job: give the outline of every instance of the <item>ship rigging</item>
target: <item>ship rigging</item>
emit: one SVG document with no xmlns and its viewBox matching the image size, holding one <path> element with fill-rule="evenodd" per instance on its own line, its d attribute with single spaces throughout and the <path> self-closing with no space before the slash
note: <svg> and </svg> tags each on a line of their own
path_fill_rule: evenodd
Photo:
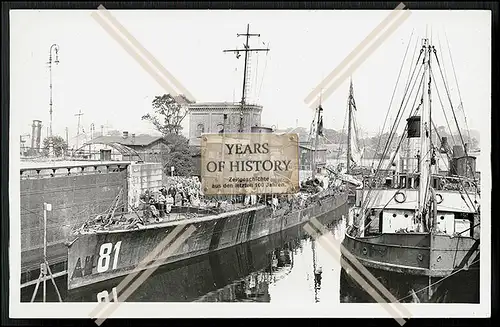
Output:
<svg viewBox="0 0 500 327">
<path fill-rule="evenodd" d="M 391 129 L 389 138 L 383 149 L 382 158 L 391 153 L 389 164 L 382 170 L 383 160 L 378 163 L 374 176 L 365 176 L 363 189 L 356 191 L 356 204 L 350 211 L 348 228 L 344 242 L 345 247 L 364 265 L 374 270 L 415 276 L 413 284 L 408 292 L 420 301 L 431 301 L 438 284 L 436 278 L 446 279 L 462 270 L 478 272 L 480 212 L 479 208 L 480 196 L 478 176 L 475 169 L 475 157 L 469 156 L 467 144 L 463 138 L 437 49 L 424 37 L 418 57 L 411 66 L 413 70 L 405 87 L 402 101 Z M 447 98 L 458 133 L 459 143 L 450 148 L 446 137 L 442 137 L 436 127 L 436 114 L 440 103 L 446 123 L 452 137 L 451 128 L 437 83 L 439 76 L 443 82 Z M 395 144 L 396 132 L 407 109 L 411 108 L 402 134 Z M 420 286 L 425 285 L 427 297 L 416 291 Z M 428 282 L 419 283 L 417 276 L 428 278 Z"/>
</svg>

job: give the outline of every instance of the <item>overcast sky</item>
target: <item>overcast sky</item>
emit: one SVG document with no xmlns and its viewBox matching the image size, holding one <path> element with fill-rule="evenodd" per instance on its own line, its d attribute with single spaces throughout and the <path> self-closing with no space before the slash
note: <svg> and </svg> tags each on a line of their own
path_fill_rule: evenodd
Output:
<svg viewBox="0 0 500 327">
<path fill-rule="evenodd" d="M 261 33 L 261 38 L 253 38 L 251 45 L 262 47 L 269 43 L 270 53 L 251 56 L 252 75 L 250 100 L 264 105 L 262 124 L 275 125 L 281 128 L 298 126 L 309 127 L 313 113 L 304 102 L 305 97 L 388 15 L 389 11 L 129 11 L 111 11 L 112 15 L 192 93 L 197 102 L 212 101 L 239 101 L 241 96 L 243 56 L 239 59 L 223 50 L 242 46 L 244 39 L 235 35 L 244 32 L 250 22 L 250 33 Z M 69 128 L 70 137 L 76 134 L 77 120 L 75 115 L 80 109 L 84 113 L 81 122 L 87 132 L 92 122 L 98 131 L 103 124 L 110 124 L 112 129 L 127 130 L 131 133 L 151 133 L 151 125 L 141 121 L 141 116 L 150 111 L 153 97 L 166 92 L 91 16 L 91 11 L 64 10 L 60 11 L 11 11 L 11 106 L 13 123 L 20 126 L 20 133 L 30 133 L 32 120 L 40 119 L 47 128 L 49 119 L 49 75 L 47 63 L 51 44 L 56 43 L 60 46 L 59 58 L 60 64 L 53 69 L 54 93 L 53 133 L 64 136 L 65 127 Z M 449 42 L 469 127 L 480 131 L 481 124 L 489 123 L 490 97 L 490 13 L 486 11 L 412 11 L 411 17 L 354 72 L 353 79 L 358 112 L 357 116 L 358 126 L 371 136 L 381 128 L 412 30 L 421 38 L 432 28 L 434 45 L 439 48 L 438 39 L 444 48 L 445 62 L 455 104 L 459 103 L 446 43 L 445 31 Z M 343 128 L 349 86 L 346 80 L 323 104 L 325 128 Z"/>
</svg>

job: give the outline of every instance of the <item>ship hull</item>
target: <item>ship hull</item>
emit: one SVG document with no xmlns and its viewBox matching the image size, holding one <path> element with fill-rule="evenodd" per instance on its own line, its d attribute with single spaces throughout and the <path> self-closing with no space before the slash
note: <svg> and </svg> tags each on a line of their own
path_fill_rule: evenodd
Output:
<svg viewBox="0 0 500 327">
<path fill-rule="evenodd" d="M 183 231 L 187 231 L 192 226 L 195 230 L 182 244 L 160 260 L 148 264 L 147 269 L 187 259 L 261 238 L 279 232 L 306 222 L 312 218 L 320 218 L 330 215 L 335 216 L 337 210 L 344 208 L 347 204 L 347 194 L 340 194 L 333 197 L 327 197 L 315 205 L 285 214 L 275 213 L 267 206 L 259 206 L 207 217 L 197 218 L 153 226 L 149 226 L 145 229 L 113 231 L 79 235 L 75 241 L 68 245 L 68 290 L 75 289 L 140 271 L 146 269 L 138 266 L 179 224 L 185 226 Z"/>
<path fill-rule="evenodd" d="M 344 289 L 354 290 L 354 298 L 365 299 L 361 302 L 371 302 L 370 296 L 360 288 L 351 276 L 345 272 L 355 268 L 359 272 L 360 265 L 373 275 L 377 279 L 398 299 L 404 298 L 404 302 L 449 302 L 449 298 L 458 298 L 453 293 L 453 286 L 466 284 L 472 290 L 465 292 L 469 298 L 459 301 L 471 303 L 478 299 L 479 285 L 479 240 L 469 237 L 451 237 L 447 235 L 424 233 L 388 233 L 375 236 L 363 237 L 352 237 L 346 233 L 343 243 L 343 276 L 340 281 L 344 283 Z"/>
<path fill-rule="evenodd" d="M 388 233 L 370 237 L 352 237 L 346 233 L 343 243 L 344 250 L 365 266 L 372 268 L 411 275 L 435 277 L 445 277 L 459 269 L 463 270 L 474 269 L 473 264 L 479 257 L 479 240 L 469 237 L 453 237 L 446 235 L 423 233 Z"/>
<path fill-rule="evenodd" d="M 389 300 L 390 303 L 400 302 L 401 303 L 479 303 L 480 288 L 479 287 L 479 269 L 461 271 L 446 278 L 404 274 L 365 266 L 366 270 L 391 294 L 396 301 Z M 340 299 L 341 303 L 373 303 L 377 302 L 370 294 L 367 290 L 363 289 L 349 272 L 353 269 L 353 265 L 347 266 L 343 262 L 340 279 Z M 375 287 L 376 292 L 381 294 L 380 289 Z M 367 281 L 366 275 L 360 274 Z"/>
</svg>

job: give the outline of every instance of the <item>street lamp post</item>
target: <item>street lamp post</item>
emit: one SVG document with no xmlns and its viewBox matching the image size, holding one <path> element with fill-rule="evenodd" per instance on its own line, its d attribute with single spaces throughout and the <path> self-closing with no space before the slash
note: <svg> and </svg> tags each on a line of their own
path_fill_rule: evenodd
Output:
<svg viewBox="0 0 500 327">
<path fill-rule="evenodd" d="M 52 65 L 53 63 L 57 65 L 59 63 L 58 54 L 59 50 L 59 46 L 56 44 L 52 44 L 49 51 L 49 59 L 48 63 L 49 67 L 50 83 L 50 100 L 49 104 L 50 108 L 49 110 L 50 118 L 49 132 L 49 136 L 52 137 L 53 133 L 52 125 L 53 119 L 52 121 L 53 105 L 53 97 L 52 92 L 53 94 L 52 77 Z M 55 56 L 55 61 L 53 61 L 53 52 Z"/>
</svg>

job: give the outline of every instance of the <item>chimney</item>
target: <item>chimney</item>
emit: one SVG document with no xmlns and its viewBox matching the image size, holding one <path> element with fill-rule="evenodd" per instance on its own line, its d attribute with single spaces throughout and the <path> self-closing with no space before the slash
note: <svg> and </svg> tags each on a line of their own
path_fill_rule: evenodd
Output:
<svg viewBox="0 0 500 327">
<path fill-rule="evenodd" d="M 42 126 L 41 123 L 43 123 L 39 120 L 33 120 L 32 131 L 32 133 L 31 146 L 33 150 L 39 151 L 40 147 L 41 131 Z"/>
<path fill-rule="evenodd" d="M 128 131 L 123 131 L 123 137 L 124 139 L 128 138 Z"/>
<path fill-rule="evenodd" d="M 465 155 L 469 153 L 468 152 L 469 148 L 468 143 L 464 143 L 464 149 Z"/>
<path fill-rule="evenodd" d="M 459 158 L 464 156 L 464 152 L 462 146 L 458 145 L 455 145 L 453 148 L 453 157 L 455 158 Z"/>
<path fill-rule="evenodd" d="M 440 153 L 447 153 L 448 149 L 449 149 L 449 145 L 447 139 L 447 137 L 443 137 L 442 136 L 441 141 Z"/>
<path fill-rule="evenodd" d="M 131 134 L 132 139 L 132 143 L 135 143 L 135 133 L 133 134 Z"/>
</svg>

